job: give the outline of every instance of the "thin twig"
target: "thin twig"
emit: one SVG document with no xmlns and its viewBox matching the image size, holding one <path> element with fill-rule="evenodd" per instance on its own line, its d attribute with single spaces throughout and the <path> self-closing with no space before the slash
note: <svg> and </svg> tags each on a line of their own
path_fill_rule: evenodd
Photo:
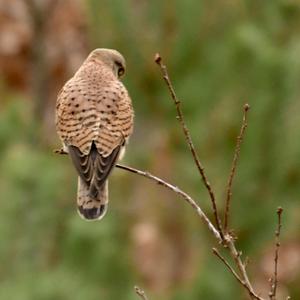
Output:
<svg viewBox="0 0 300 300">
<path fill-rule="evenodd" d="M 160 185 L 164 186 L 165 187 L 179 195 L 193 208 L 208 227 L 209 229 L 214 235 L 221 244 L 222 240 L 222 239 L 218 231 L 200 207 L 190 196 L 178 188 L 178 187 L 171 184 L 165 181 L 158 177 L 153 175 L 148 172 L 143 171 L 130 167 L 119 164 L 117 164 L 116 167 L 142 176 L 154 181 Z"/>
<path fill-rule="evenodd" d="M 245 284 L 236 272 L 232 267 L 226 260 L 219 252 L 216 248 L 212 248 L 213 252 L 226 266 L 238 281 L 245 287 L 248 287 Z"/>
<path fill-rule="evenodd" d="M 236 172 L 237 165 L 240 153 L 241 144 L 244 136 L 245 131 L 247 127 L 247 114 L 250 108 L 249 104 L 245 104 L 244 107 L 244 111 L 241 129 L 239 134 L 237 138 L 235 150 L 231 169 L 228 180 L 227 187 L 227 192 L 225 208 L 224 221 L 224 232 L 226 232 L 228 228 L 229 217 L 230 207 L 230 203 L 232 195 L 232 187 L 234 176 Z"/>
<path fill-rule="evenodd" d="M 241 285 L 247 289 L 250 296 L 254 298 L 255 299 L 261 299 L 260 297 L 253 293 L 253 291 L 249 289 L 249 287 L 247 285 L 240 277 L 232 267 L 227 261 L 219 252 L 216 248 L 213 248 L 213 252 L 226 266 L 233 275 Z"/>
<path fill-rule="evenodd" d="M 271 289 L 269 295 L 269 296 L 271 300 L 275 300 L 276 299 L 276 295 L 278 282 L 278 262 L 279 256 L 280 240 L 281 226 L 282 228 L 281 218 L 283 210 L 281 207 L 278 207 L 277 211 L 277 215 L 278 219 L 277 228 L 275 232 L 275 238 L 276 242 L 275 247 L 274 269 L 274 276 L 275 277 L 271 278 Z"/>
<path fill-rule="evenodd" d="M 213 254 L 215 254 L 225 265 L 237 280 L 241 285 L 248 289 L 247 285 L 246 284 L 240 277 L 232 267 L 227 261 L 220 253 L 218 250 L 219 249 L 213 248 Z"/>
<path fill-rule="evenodd" d="M 143 290 L 137 286 L 134 287 L 134 288 L 137 295 L 143 300 L 148 300 L 148 299 L 144 291 L 145 290 Z"/>
<path fill-rule="evenodd" d="M 216 199 L 213 191 L 207 178 L 204 168 L 201 163 L 195 150 L 190 133 L 185 123 L 183 113 L 181 109 L 181 103 L 177 97 L 169 76 L 168 74 L 167 67 L 163 63 L 161 56 L 157 53 L 155 56 L 155 61 L 160 68 L 163 78 L 166 83 L 172 99 L 176 107 L 177 113 L 177 118 L 183 130 L 185 138 L 188 144 L 194 160 L 202 179 L 205 186 L 210 196 L 213 208 L 213 211 L 217 228 L 221 237 L 222 241 L 224 240 L 222 225 L 219 217 L 216 203 Z"/>
<path fill-rule="evenodd" d="M 237 251 L 233 238 L 228 234 L 225 237 L 226 242 L 226 246 L 227 246 L 230 252 L 230 254 L 233 258 L 239 270 L 240 275 L 242 279 L 242 280 L 246 286 L 248 291 L 251 298 L 252 299 L 263 300 L 263 298 L 262 298 L 256 294 L 254 290 L 247 274 L 246 268 L 241 258 L 241 253 Z"/>
</svg>

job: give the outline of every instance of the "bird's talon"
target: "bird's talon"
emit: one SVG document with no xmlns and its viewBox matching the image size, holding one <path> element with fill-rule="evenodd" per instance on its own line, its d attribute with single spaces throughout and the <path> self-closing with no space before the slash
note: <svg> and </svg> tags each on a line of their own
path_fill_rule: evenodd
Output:
<svg viewBox="0 0 300 300">
<path fill-rule="evenodd" d="M 63 148 L 59 149 L 56 149 L 52 151 L 56 154 L 64 155 L 67 155 L 68 153 L 66 151 L 65 152 Z"/>
</svg>

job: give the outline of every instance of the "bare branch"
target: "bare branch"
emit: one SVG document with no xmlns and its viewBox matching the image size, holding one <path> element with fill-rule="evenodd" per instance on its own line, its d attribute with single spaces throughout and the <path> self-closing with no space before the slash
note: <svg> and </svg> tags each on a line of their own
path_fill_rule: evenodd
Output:
<svg viewBox="0 0 300 300">
<path fill-rule="evenodd" d="M 237 251 L 234 241 L 230 235 L 226 235 L 225 240 L 226 238 L 226 245 L 228 246 L 230 253 L 234 260 L 239 270 L 240 275 L 243 281 L 247 287 L 247 289 L 251 298 L 251 299 L 255 299 L 264 300 L 255 293 L 251 283 L 248 277 L 245 265 L 242 260 L 241 257 L 241 253 Z"/>
<path fill-rule="evenodd" d="M 159 66 L 165 82 L 176 107 L 177 113 L 177 118 L 182 128 L 186 141 L 188 144 L 194 160 L 202 179 L 205 186 L 209 194 L 212 203 L 213 209 L 216 225 L 222 240 L 224 240 L 222 225 L 220 219 L 218 215 L 218 211 L 216 203 L 216 199 L 213 191 L 207 178 L 204 168 L 201 163 L 195 150 L 190 133 L 186 125 L 181 107 L 181 103 L 177 97 L 169 76 L 168 74 L 167 67 L 163 63 L 162 58 L 158 52 L 155 56 L 155 63 Z"/>
<path fill-rule="evenodd" d="M 212 248 L 213 252 L 226 266 L 234 276 L 243 286 L 247 288 L 246 284 L 245 284 L 236 272 L 232 267 L 226 260 L 219 252 L 216 248 Z"/>
<path fill-rule="evenodd" d="M 143 290 L 137 286 L 134 287 L 134 288 L 137 295 L 143 300 L 148 300 L 148 299 L 144 291 L 145 290 Z"/>
<path fill-rule="evenodd" d="M 243 281 L 240 277 L 228 262 L 219 252 L 216 248 L 213 248 L 213 252 L 225 265 L 237 280 L 244 288 L 246 288 L 249 294 L 252 299 L 262 300 L 264 299 L 260 297 L 254 293 L 253 289 L 250 288 L 245 281 Z"/>
<path fill-rule="evenodd" d="M 202 210 L 197 204 L 194 199 L 193 199 L 187 194 L 178 188 L 178 187 L 171 184 L 147 172 L 146 172 L 130 167 L 119 164 L 117 164 L 116 167 L 142 176 L 147 178 L 165 187 L 179 195 L 194 209 L 203 221 L 208 227 L 209 229 L 214 235 L 221 244 L 222 240 L 222 239 L 219 233 L 219 232 L 214 226 L 206 215 Z"/>
<path fill-rule="evenodd" d="M 218 213 L 215 196 L 196 152 L 188 129 L 185 123 L 181 108 L 181 104 L 177 97 L 169 77 L 166 66 L 162 62 L 160 55 L 156 54 L 155 61 L 159 66 L 161 71 L 177 110 L 177 117 L 183 130 L 186 141 L 188 144 L 194 160 L 206 188 L 210 196 L 213 208 L 213 211 L 216 223 L 216 228 L 192 197 L 177 187 L 167 182 L 162 179 L 147 172 L 123 165 L 117 164 L 116 167 L 139 175 L 149 179 L 167 188 L 180 196 L 193 208 L 215 237 L 225 248 L 229 253 L 233 260 L 236 266 L 236 271 L 228 262 L 225 258 L 221 256 L 217 249 L 213 248 L 213 252 L 226 266 L 238 281 L 247 291 L 251 299 L 256 300 L 264 300 L 264 298 L 260 297 L 254 290 L 248 276 L 246 269 L 247 260 L 243 261 L 241 257 L 241 252 L 237 250 L 234 237 L 228 230 L 229 215 L 233 181 L 235 175 L 240 152 L 241 145 L 247 125 L 247 113 L 249 109 L 248 103 L 244 107 L 244 111 L 243 120 L 240 132 L 238 136 L 231 169 L 228 180 L 227 186 L 226 209 L 224 217 L 225 231 L 223 231 L 221 222 L 219 218 Z M 280 245 L 279 241 L 281 225 L 281 216 L 282 210 L 280 207 L 277 212 L 278 216 L 278 227 L 276 233 L 275 269 L 274 274 L 274 278 L 271 289 L 270 296 L 271 300 L 276 300 L 277 276 L 279 249 Z M 136 287 L 136 292 L 142 299 L 147 300 L 145 293 L 140 289 Z"/>
<path fill-rule="evenodd" d="M 282 228 L 281 218 L 283 210 L 281 207 L 278 207 L 277 209 L 277 213 L 278 221 L 277 228 L 275 232 L 275 238 L 276 242 L 275 247 L 274 269 L 274 276 L 275 277 L 271 278 L 271 289 L 269 294 L 269 298 L 272 300 L 274 300 L 276 299 L 276 295 L 278 282 L 278 262 L 279 256 L 280 240 L 281 226 Z"/>
<path fill-rule="evenodd" d="M 175 193 L 179 195 L 195 210 L 202 220 L 208 227 L 209 229 L 214 235 L 217 239 L 219 243 L 222 243 L 223 241 L 218 231 L 210 221 L 206 215 L 193 199 L 187 194 L 181 190 L 176 186 L 174 186 L 158 177 L 153 175 L 148 172 L 146 172 L 130 167 L 118 164 L 117 163 L 116 167 L 139 175 L 149 179 L 167 188 Z M 246 286 L 249 293 L 252 299 L 263 300 L 263 299 L 256 295 L 248 277 L 245 266 L 242 261 L 240 253 L 236 249 L 233 239 L 230 235 L 226 235 L 225 240 L 226 245 L 238 268 L 243 282 L 243 286 Z"/>
<path fill-rule="evenodd" d="M 221 222 L 218 213 L 216 202 L 215 195 L 209 183 L 205 172 L 196 152 L 188 129 L 185 123 L 181 107 L 181 103 L 178 99 L 168 74 L 167 68 L 163 63 L 160 55 L 156 53 L 155 62 L 160 66 L 164 81 L 165 81 L 177 110 L 177 117 L 183 130 L 186 141 L 188 144 L 196 165 L 206 188 L 210 196 L 217 228 L 224 246 L 228 249 L 238 268 L 243 284 L 247 289 L 249 294 L 252 299 L 263 299 L 256 295 L 247 274 L 245 265 L 241 259 L 240 254 L 237 250 L 232 236 L 228 233 L 224 236 Z M 240 134 L 238 137 L 233 163 L 229 178 L 227 190 L 228 198 L 228 211 L 225 218 L 227 219 L 226 223 L 228 224 L 229 209 L 232 192 L 231 192 L 233 180 L 239 156 L 241 144 L 247 124 L 247 113 L 249 109 L 249 105 L 244 105 L 244 116 Z"/>
<path fill-rule="evenodd" d="M 218 231 L 210 221 L 209 219 L 202 210 L 192 198 L 187 194 L 181 190 L 176 186 L 174 186 L 158 177 L 153 175 L 148 172 L 146 172 L 130 167 L 118 164 L 117 163 L 116 167 L 142 176 L 147 178 L 167 188 L 177 194 L 181 196 L 197 213 L 200 217 L 221 244 L 222 240 Z M 233 257 L 241 275 L 243 281 L 247 288 L 252 299 L 256 299 L 263 300 L 257 295 L 256 295 L 250 282 L 248 276 L 246 272 L 246 268 L 241 259 L 240 254 L 236 249 L 234 242 L 231 236 L 226 235 L 225 239 L 226 245 L 228 248 L 232 257 Z"/>
<path fill-rule="evenodd" d="M 228 180 L 227 187 L 227 192 L 225 208 L 224 221 L 224 231 L 226 232 L 228 229 L 229 216 L 230 208 L 230 203 L 232 195 L 232 187 L 234 176 L 236 172 L 236 169 L 240 153 L 240 149 L 241 145 L 247 125 L 247 114 L 250 108 L 249 104 L 245 104 L 244 107 L 244 111 L 241 129 L 239 134 L 237 138 L 235 150 L 231 169 Z"/>
</svg>

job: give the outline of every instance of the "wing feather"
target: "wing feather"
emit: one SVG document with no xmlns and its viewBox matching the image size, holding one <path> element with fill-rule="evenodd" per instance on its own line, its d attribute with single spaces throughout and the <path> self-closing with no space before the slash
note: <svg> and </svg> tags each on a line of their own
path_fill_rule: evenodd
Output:
<svg viewBox="0 0 300 300">
<path fill-rule="evenodd" d="M 120 152 L 121 146 L 122 145 L 118 145 L 112 152 L 109 156 L 105 157 L 98 153 L 95 159 L 94 164 L 94 173 L 93 178 L 91 182 L 90 189 L 90 195 L 95 198 L 102 187 L 105 181 L 109 175 L 117 160 Z"/>
<path fill-rule="evenodd" d="M 111 154 L 106 157 L 102 156 L 98 151 L 94 143 L 93 143 L 89 154 L 87 155 L 83 154 L 77 147 L 73 146 L 68 146 L 71 159 L 80 177 L 89 189 L 91 197 L 96 197 L 110 173 L 116 162 L 122 145 L 117 146 L 112 152 Z"/>
</svg>

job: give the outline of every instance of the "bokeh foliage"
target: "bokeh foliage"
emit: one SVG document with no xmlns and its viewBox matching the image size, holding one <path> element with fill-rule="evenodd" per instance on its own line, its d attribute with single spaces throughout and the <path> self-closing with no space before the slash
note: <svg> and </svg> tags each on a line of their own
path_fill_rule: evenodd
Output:
<svg viewBox="0 0 300 300">
<path fill-rule="evenodd" d="M 243 103 L 248 102 L 251 106 L 249 125 L 243 145 L 234 190 L 231 224 L 239 236 L 238 245 L 253 259 L 249 269 L 257 286 L 267 287 L 267 273 L 263 267 L 273 258 L 265 258 L 265 252 L 272 256 L 272 248 L 276 206 L 281 205 L 285 208 L 283 235 L 286 268 L 292 263 L 288 259 L 291 249 L 300 249 L 299 229 L 300 225 L 300 138 L 300 101 L 300 5 L 295 1 L 246 1 L 232 0 L 144 1 L 122 0 L 106 1 L 86 0 L 81 2 L 87 22 L 88 51 L 96 47 L 116 48 L 126 56 L 128 68 L 124 81 L 130 92 L 136 112 L 135 131 L 126 155 L 126 163 L 151 171 L 175 183 L 199 199 L 204 209 L 210 211 L 210 203 L 200 181 L 175 117 L 175 111 L 159 72 L 153 61 L 154 54 L 159 51 L 167 64 L 178 95 L 182 101 L 184 112 L 196 146 L 222 207 L 225 196 L 225 186 L 232 158 L 234 145 L 241 121 Z M 51 150 L 59 145 L 54 130 L 42 133 L 43 120 L 36 119 L 30 96 L 9 86 L 3 76 L 1 80 L 0 135 L 0 266 L 0 299 L 73 299 L 136 299 L 132 285 L 139 284 L 144 285 L 150 299 L 245 299 L 244 293 L 228 272 L 211 254 L 212 238 L 190 209 L 173 196 L 140 178 L 116 169 L 110 181 L 110 209 L 104 220 L 98 223 L 86 223 L 79 218 L 75 210 L 76 176 L 68 158 L 55 156 Z M 300 261 L 290 273 L 282 277 L 282 294 L 288 289 L 293 300 L 299 298 Z M 139 224 L 155 227 L 158 232 L 146 246 L 157 248 L 158 253 L 150 255 L 140 244 Z M 172 257 L 168 265 L 159 265 Z M 143 264 L 150 261 L 150 271 Z M 56 102 L 54 97 L 51 101 L 53 108 Z M 48 136 L 46 144 L 43 134 Z"/>
</svg>

